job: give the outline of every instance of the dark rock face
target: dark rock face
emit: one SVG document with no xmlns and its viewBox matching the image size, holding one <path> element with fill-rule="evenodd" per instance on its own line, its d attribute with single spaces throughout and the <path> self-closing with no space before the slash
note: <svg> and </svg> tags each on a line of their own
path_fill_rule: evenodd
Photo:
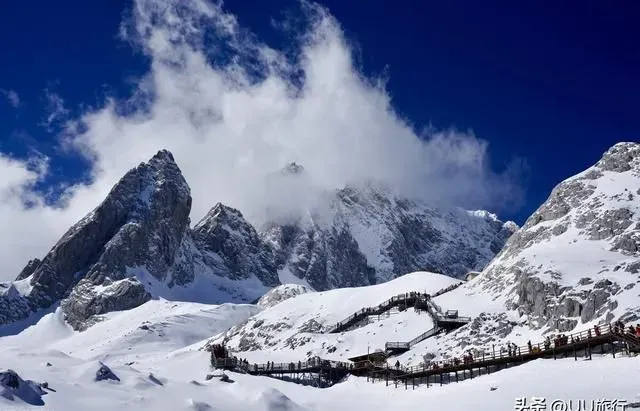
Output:
<svg viewBox="0 0 640 411">
<path fill-rule="evenodd" d="M 633 194 L 640 186 L 640 143 L 619 143 L 607 151 L 595 166 L 559 184 L 552 192 L 549 198 L 508 241 L 506 245 L 476 284 L 493 295 L 511 289 L 506 308 L 515 310 L 529 319 L 529 324 L 537 328 L 546 327 L 563 332 L 573 329 L 576 325 L 598 319 L 609 321 L 614 318 L 637 318 L 640 313 L 639 305 L 628 305 L 630 301 L 637 301 L 637 293 L 633 294 L 635 284 L 640 282 L 638 263 L 640 256 L 640 206 Z"/>
<path fill-rule="evenodd" d="M 227 268 L 233 279 L 244 279 L 254 275 L 264 284 L 268 286 L 275 286 L 279 284 L 274 255 L 272 249 L 262 242 L 253 226 L 249 224 L 238 210 L 217 203 L 209 212 L 194 228 L 193 236 L 200 249 L 209 253 L 213 253 L 222 258 L 224 264 Z"/>
<path fill-rule="evenodd" d="M 125 310 L 135 308 L 151 299 L 151 295 L 141 283 L 135 278 L 128 278 L 111 283 L 106 287 L 97 292 L 90 281 L 86 279 L 81 280 L 73 289 L 69 297 L 63 301 L 62 306 L 66 314 L 67 321 L 76 329 L 83 329 L 91 323 L 87 321 L 93 316 L 103 314 L 108 312 Z"/>
<path fill-rule="evenodd" d="M 26 278 L 33 274 L 34 271 L 41 265 L 42 261 L 37 258 L 30 260 L 25 267 L 21 272 L 16 279 L 17 280 L 21 280 Z"/>
<path fill-rule="evenodd" d="M 273 244 L 276 251 L 276 261 L 280 267 L 286 267 L 294 275 L 299 278 L 304 279 L 316 290 L 325 290 L 334 288 L 375 284 L 375 270 L 367 264 L 365 256 L 360 252 L 358 244 L 351 235 L 347 228 L 330 227 L 323 230 L 316 224 L 307 227 L 291 225 L 282 226 L 274 225 L 264 230 L 263 235 Z"/>
<path fill-rule="evenodd" d="M 100 363 L 100 367 L 99 368 L 96 372 L 95 381 L 111 380 L 120 382 L 120 378 L 106 365 L 102 363 Z"/>
<path fill-rule="evenodd" d="M 161 283 L 171 275 L 175 284 L 184 283 L 193 278 L 193 272 L 185 269 L 176 261 L 185 237 L 189 235 L 189 215 L 191 204 L 190 190 L 171 154 L 164 150 L 159 152 L 148 162 L 140 165 L 126 174 L 113 188 L 105 200 L 94 210 L 68 230 L 41 262 L 34 260 L 23 270 L 18 279 L 30 278 L 31 290 L 26 294 L 14 298 L 10 305 L 29 308 L 10 318 L 2 312 L 0 316 L 12 320 L 23 318 L 35 309 L 48 307 L 54 302 L 62 300 L 61 305 L 72 325 L 80 329 L 82 322 L 92 315 L 135 307 L 149 299 L 150 295 L 139 282 L 133 280 L 119 281 L 131 276 L 127 269 L 137 267 L 145 267 L 146 271 Z M 0 300 L 0 308 L 6 298 L 6 294 Z M 95 290 L 108 290 L 103 293 Z"/>
</svg>

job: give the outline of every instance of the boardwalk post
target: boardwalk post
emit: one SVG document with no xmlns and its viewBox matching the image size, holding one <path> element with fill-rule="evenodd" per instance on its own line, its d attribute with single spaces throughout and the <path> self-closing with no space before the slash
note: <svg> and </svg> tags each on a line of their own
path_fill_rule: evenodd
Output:
<svg viewBox="0 0 640 411">
<path fill-rule="evenodd" d="M 612 350 L 613 358 L 615 358 L 615 342 L 613 341 L 611 342 Z"/>
<path fill-rule="evenodd" d="M 387 362 L 387 369 L 385 374 L 386 382 L 386 386 L 388 386 L 389 379 L 389 375 L 388 364 Z"/>
<path fill-rule="evenodd" d="M 460 382 L 459 381 L 458 376 L 458 371 L 455 371 L 456 383 Z"/>
<path fill-rule="evenodd" d="M 440 378 L 440 386 L 444 385 L 443 384 L 443 374 L 442 372 L 439 374 Z"/>
<path fill-rule="evenodd" d="M 575 343 L 573 346 L 574 358 L 574 360 L 577 361 L 577 353 Z"/>
</svg>

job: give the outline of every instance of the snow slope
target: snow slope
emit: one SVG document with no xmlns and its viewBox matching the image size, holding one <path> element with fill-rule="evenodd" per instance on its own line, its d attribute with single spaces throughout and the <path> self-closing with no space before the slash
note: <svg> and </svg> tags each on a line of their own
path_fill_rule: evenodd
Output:
<svg viewBox="0 0 640 411">
<path fill-rule="evenodd" d="M 387 341 L 408 341 L 433 327 L 432 319 L 424 312 L 415 312 L 412 307 L 402 313 L 394 309 L 387 315 L 371 317 L 368 324 L 348 332 L 332 334 L 321 334 L 322 328 L 335 324 L 363 308 L 375 306 L 396 295 L 414 291 L 432 293 L 460 282 L 448 276 L 426 272 L 415 272 L 400 277 L 388 282 L 372 286 L 331 290 L 323 292 L 310 292 L 292 297 L 257 314 L 247 321 L 212 339 L 211 343 L 224 341 L 226 345 L 236 352 L 239 357 L 246 358 L 250 361 L 297 361 L 316 355 L 323 358 L 341 360 L 383 348 Z"/>
<path fill-rule="evenodd" d="M 420 386 L 414 390 L 397 389 L 382 382 L 371 383 L 363 378 L 350 377 L 344 382 L 327 389 L 312 388 L 268 378 L 228 373 L 233 383 L 226 383 L 215 377 L 209 380 L 204 377 L 210 372 L 208 353 L 197 349 L 205 343 L 189 344 L 205 333 L 228 325 L 235 310 L 239 319 L 256 311 L 250 306 L 207 306 L 196 304 L 178 304 L 166 301 L 151 301 L 129 312 L 112 313 L 102 322 L 81 333 L 73 331 L 55 314 L 44 317 L 40 322 L 16 337 L 0 337 L 0 361 L 4 366 L 16 371 L 22 379 L 49 383 L 42 397 L 44 410 L 148 410 L 173 411 L 190 410 L 247 411 L 412 410 L 425 408 L 449 411 L 467 410 L 490 411 L 513 409 L 515 397 L 546 397 L 549 402 L 553 399 L 625 399 L 628 403 L 640 401 L 640 391 L 635 380 L 628 377 L 638 372 L 640 358 L 625 358 L 594 355 L 593 361 L 541 360 L 486 376 L 444 386 Z M 0 409 L 34 409 L 17 396 L 0 396 Z M 101 360 L 120 380 L 96 381 L 96 372 L 101 366 Z M 159 337 L 155 332 L 137 333 L 138 327 L 146 322 L 152 330 L 163 323 L 166 338 Z M 360 292 L 360 298 L 375 301 L 380 294 L 369 291 Z M 286 305 L 288 301 L 307 300 L 306 294 L 285 301 L 278 305 Z M 395 283 L 390 291 L 399 292 L 404 288 Z M 265 352 L 264 359 L 271 358 L 273 353 Z"/>
</svg>

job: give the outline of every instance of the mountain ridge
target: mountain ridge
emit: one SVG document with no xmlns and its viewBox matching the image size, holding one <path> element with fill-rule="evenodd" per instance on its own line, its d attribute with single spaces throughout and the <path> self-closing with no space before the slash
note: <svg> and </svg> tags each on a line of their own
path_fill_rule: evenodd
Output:
<svg viewBox="0 0 640 411">
<path fill-rule="evenodd" d="M 273 223 L 260 229 L 254 228 L 237 209 L 218 203 L 197 223 L 191 228 L 191 191 L 172 154 L 166 150 L 160 150 L 147 163 L 142 163 L 128 172 L 116 183 L 102 203 L 71 227 L 43 258 L 30 260 L 13 282 L 0 283 L 0 324 L 15 322 L 59 302 L 70 324 L 77 329 L 84 329 L 108 312 L 134 308 L 153 298 L 162 298 L 211 303 L 253 301 L 274 286 L 288 282 L 307 284 L 318 290 L 375 284 L 421 268 L 444 271 L 454 267 L 448 274 L 460 276 L 467 271 L 482 268 L 498 251 L 513 231 L 512 223 L 503 223 L 489 212 L 469 212 L 457 209 L 445 211 L 401 197 L 372 186 L 352 187 L 336 190 L 326 210 L 309 210 L 306 217 L 289 225 Z M 280 174 L 288 179 L 304 176 L 304 167 L 293 162 Z"/>
</svg>

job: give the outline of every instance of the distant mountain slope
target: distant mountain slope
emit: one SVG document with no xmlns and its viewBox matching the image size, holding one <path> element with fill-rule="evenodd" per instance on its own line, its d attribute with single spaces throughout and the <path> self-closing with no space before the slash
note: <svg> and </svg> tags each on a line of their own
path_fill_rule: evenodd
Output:
<svg viewBox="0 0 640 411">
<path fill-rule="evenodd" d="M 279 268 L 304 279 L 317 290 L 377 284 L 416 270 L 428 270 L 460 278 L 470 271 L 483 269 L 500 250 L 508 239 L 518 227 L 512 222 L 503 223 L 494 215 L 485 211 L 472 212 L 452 207 L 440 207 L 400 197 L 381 187 L 369 184 L 356 187 L 351 186 L 327 195 L 329 206 L 309 211 L 292 224 L 266 223 L 260 230 L 262 236 L 276 252 Z"/>
</svg>

